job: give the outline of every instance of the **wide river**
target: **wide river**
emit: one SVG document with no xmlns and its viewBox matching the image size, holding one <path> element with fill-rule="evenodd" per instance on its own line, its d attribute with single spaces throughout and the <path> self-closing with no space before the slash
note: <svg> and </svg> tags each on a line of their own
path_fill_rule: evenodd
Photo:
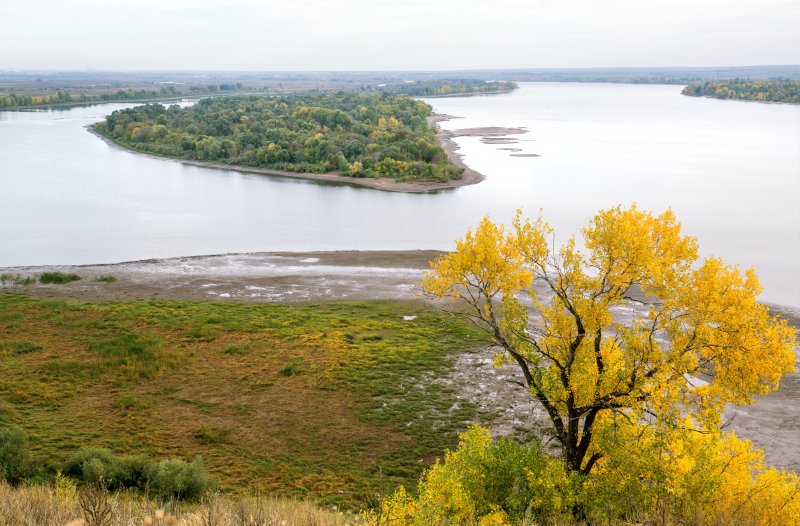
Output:
<svg viewBox="0 0 800 526">
<path fill-rule="evenodd" d="M 478 137 L 457 138 L 466 163 L 488 177 L 480 184 L 449 191 L 426 194 L 404 194 L 196 167 L 121 151 L 85 131 L 85 126 L 128 104 L 109 104 L 52 111 L 0 112 L 0 266 L 100 263 L 163 257 L 235 252 L 453 248 L 453 241 L 487 214 L 506 222 L 518 207 L 535 216 L 541 208 L 561 239 L 578 233 L 599 208 L 636 202 L 640 208 L 659 211 L 672 206 L 687 233 L 698 236 L 702 254 L 721 256 L 726 262 L 755 267 L 764 287 L 763 300 L 800 308 L 800 106 L 725 101 L 680 96 L 681 86 L 593 84 L 529 83 L 510 95 L 429 99 L 436 111 L 462 117 L 441 124 L 449 129 L 483 126 L 527 127 L 518 144 L 487 144 Z M 508 148 L 518 148 L 541 157 L 515 157 Z"/>
</svg>

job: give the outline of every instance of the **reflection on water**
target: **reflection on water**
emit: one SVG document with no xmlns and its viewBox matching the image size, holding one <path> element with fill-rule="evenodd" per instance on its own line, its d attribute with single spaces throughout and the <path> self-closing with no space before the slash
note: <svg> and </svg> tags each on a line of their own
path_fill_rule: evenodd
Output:
<svg viewBox="0 0 800 526">
<path fill-rule="evenodd" d="M 312 250 L 451 248 L 453 241 L 488 212 L 495 220 L 506 221 L 520 205 L 533 215 L 541 208 L 561 236 L 577 234 L 599 207 L 636 202 L 644 209 L 661 210 L 671 205 L 689 233 L 699 237 L 702 251 L 747 266 L 754 265 L 765 287 L 765 300 L 800 306 L 800 107 L 680 97 L 680 86 L 560 84 L 529 84 L 510 95 L 429 100 L 439 111 L 465 117 L 441 124 L 448 128 L 484 126 L 528 127 L 514 148 L 542 157 L 513 157 L 503 144 L 485 144 L 478 136 L 457 139 L 467 163 L 488 177 L 479 185 L 433 194 L 402 194 L 195 167 L 120 151 L 86 132 L 84 126 L 129 103 L 32 112 L 0 112 L 0 181 L 4 190 L 0 212 L 0 266 L 69 263 L 98 263 L 158 257 L 232 252 Z"/>
</svg>

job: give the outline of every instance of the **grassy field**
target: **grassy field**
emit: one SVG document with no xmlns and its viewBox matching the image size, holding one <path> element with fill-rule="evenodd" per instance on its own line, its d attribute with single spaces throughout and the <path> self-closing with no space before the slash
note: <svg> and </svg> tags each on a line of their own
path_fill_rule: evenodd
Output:
<svg viewBox="0 0 800 526">
<path fill-rule="evenodd" d="M 21 426 L 29 433 L 34 456 L 54 468 L 74 451 L 88 445 L 107 447 L 118 453 L 146 453 L 156 458 L 201 456 L 222 490 L 250 490 L 317 499 L 324 504 L 364 505 L 378 493 L 389 493 L 401 482 L 412 487 L 419 472 L 457 440 L 455 434 L 476 416 L 474 406 L 456 400 L 453 388 L 429 381 L 446 373 L 452 352 L 480 345 L 477 331 L 418 302 L 352 302 L 286 305 L 161 301 L 138 301 L 91 304 L 41 300 L 22 295 L 0 294 L 0 427 Z"/>
</svg>

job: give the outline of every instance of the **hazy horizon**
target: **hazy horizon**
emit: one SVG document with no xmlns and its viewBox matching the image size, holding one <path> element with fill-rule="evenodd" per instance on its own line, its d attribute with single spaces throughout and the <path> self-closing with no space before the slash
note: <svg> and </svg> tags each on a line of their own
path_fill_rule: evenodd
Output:
<svg viewBox="0 0 800 526">
<path fill-rule="evenodd" d="M 401 4 L 380 0 L 351 0 L 332 3 L 319 0 L 300 0 L 290 3 L 249 0 L 141 0 L 135 4 L 84 0 L 67 3 L 54 0 L 6 0 L 0 7 L 0 18 L 6 22 L 0 37 L 0 70 L 93 71 L 267 71 L 274 72 L 447 71 L 512 69 L 678 68 L 800 64 L 800 35 L 795 26 L 800 17 L 800 2 L 785 0 L 723 2 L 716 0 L 699 3 L 687 0 L 639 2 L 632 0 L 576 0 L 572 2 L 503 0 L 488 3 L 475 0 L 407 1 Z"/>
<path fill-rule="evenodd" d="M 253 69 L 194 69 L 160 68 L 125 69 L 121 68 L 18 68 L 0 69 L 0 73 L 17 72 L 32 73 L 36 72 L 49 73 L 201 73 L 221 73 L 228 74 L 243 73 L 247 74 L 260 73 L 278 74 L 285 73 L 297 74 L 308 73 L 320 74 L 329 73 L 375 74 L 384 73 L 452 73 L 505 71 L 534 72 L 605 71 L 630 70 L 634 71 L 639 70 L 668 71 L 751 68 L 792 67 L 800 68 L 800 62 L 783 64 L 744 64 L 740 65 L 720 64 L 713 64 L 698 66 L 685 66 L 681 65 L 665 66 L 634 65 L 628 66 L 540 68 L 529 67 L 509 68 L 503 68 L 431 69 L 288 69 L 281 70 Z"/>
</svg>

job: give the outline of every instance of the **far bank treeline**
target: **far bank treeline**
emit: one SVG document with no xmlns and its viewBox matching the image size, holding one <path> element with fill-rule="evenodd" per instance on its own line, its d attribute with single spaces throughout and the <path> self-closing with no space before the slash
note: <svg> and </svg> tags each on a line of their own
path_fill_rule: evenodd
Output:
<svg viewBox="0 0 800 526">
<path fill-rule="evenodd" d="M 685 87 L 680 93 L 691 96 L 701 96 L 725 99 L 789 103 L 800 103 L 800 81 L 733 80 L 731 81 L 719 81 L 695 82 Z"/>
<path fill-rule="evenodd" d="M 518 88 L 518 84 L 510 81 L 489 81 L 473 79 L 430 79 L 423 81 L 411 81 L 381 85 L 374 89 L 381 91 L 406 94 L 413 96 L 437 97 L 505 93 L 510 92 Z"/>
<path fill-rule="evenodd" d="M 135 88 L 122 88 L 104 93 L 71 93 L 65 90 L 60 90 L 53 93 L 35 95 L 11 93 L 7 95 L 0 95 L 0 109 L 11 108 L 25 108 L 88 104 L 121 101 L 140 101 L 150 99 L 158 99 L 230 92 L 243 89 L 242 83 L 232 84 L 223 83 L 218 85 L 208 85 L 204 87 L 193 86 L 187 87 L 163 86 L 157 89 Z"/>
<path fill-rule="evenodd" d="M 96 131 L 125 146 L 138 150 L 171 157 L 245 166 L 269 168 L 297 172 L 320 173 L 338 171 L 341 175 L 355 177 L 386 177 L 401 181 L 445 181 L 460 177 L 462 169 L 450 163 L 427 120 L 432 110 L 429 105 L 403 94 L 339 92 L 275 97 L 243 96 L 205 99 L 188 108 L 151 104 L 114 112 L 95 126 Z"/>
</svg>

